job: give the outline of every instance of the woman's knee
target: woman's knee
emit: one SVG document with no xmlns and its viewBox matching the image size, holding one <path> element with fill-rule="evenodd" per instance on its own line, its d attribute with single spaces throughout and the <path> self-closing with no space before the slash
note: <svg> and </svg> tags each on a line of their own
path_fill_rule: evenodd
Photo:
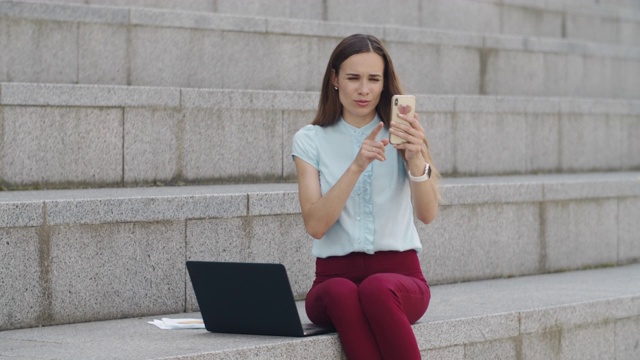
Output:
<svg viewBox="0 0 640 360">
<path fill-rule="evenodd" d="M 372 298 L 376 299 L 387 298 L 397 298 L 397 294 L 394 290 L 394 285 L 392 281 L 390 281 L 388 274 L 378 273 L 380 274 L 375 274 L 368 277 L 361 283 L 358 289 L 359 294 L 360 298 L 364 299 L 368 299 Z"/>
</svg>

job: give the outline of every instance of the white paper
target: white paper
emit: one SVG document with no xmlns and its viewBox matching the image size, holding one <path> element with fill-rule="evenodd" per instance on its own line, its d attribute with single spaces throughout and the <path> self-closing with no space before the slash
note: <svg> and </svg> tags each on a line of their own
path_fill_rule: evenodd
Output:
<svg viewBox="0 0 640 360">
<path fill-rule="evenodd" d="M 175 319 L 165 318 L 160 319 L 162 320 L 154 319 L 153 321 L 149 321 L 148 323 L 156 326 L 161 329 L 169 330 L 174 329 L 204 329 L 205 327 L 202 319 L 190 318 Z"/>
</svg>

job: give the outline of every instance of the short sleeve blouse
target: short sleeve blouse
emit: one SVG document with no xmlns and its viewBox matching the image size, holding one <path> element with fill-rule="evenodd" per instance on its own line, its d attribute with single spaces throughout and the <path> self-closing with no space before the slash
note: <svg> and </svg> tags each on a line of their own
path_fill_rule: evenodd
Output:
<svg viewBox="0 0 640 360">
<path fill-rule="evenodd" d="M 391 145 L 385 147 L 386 161 L 373 161 L 362 174 L 349 197 L 339 218 L 322 238 L 314 241 L 312 254 L 317 257 L 341 256 L 353 252 L 363 252 L 371 254 L 377 251 L 403 251 L 413 249 L 419 252 L 422 248 L 415 225 L 410 193 L 410 186 L 404 163 L 400 153 Z M 311 165 L 319 171 L 321 192 L 323 196 L 340 178 L 355 158 L 363 141 L 379 122 L 380 118 L 376 116 L 372 122 L 360 128 L 353 127 L 341 118 L 336 124 L 324 127 L 313 125 L 306 125 L 294 135 L 292 156 L 297 157 Z M 388 129 L 383 128 L 378 135 L 378 140 L 389 136 Z"/>
</svg>

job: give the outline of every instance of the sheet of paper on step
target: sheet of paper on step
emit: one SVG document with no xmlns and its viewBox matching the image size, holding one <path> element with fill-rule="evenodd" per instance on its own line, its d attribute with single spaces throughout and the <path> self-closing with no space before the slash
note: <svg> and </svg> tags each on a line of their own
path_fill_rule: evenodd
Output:
<svg viewBox="0 0 640 360">
<path fill-rule="evenodd" d="M 148 323 L 156 326 L 161 329 L 169 330 L 174 329 L 204 329 L 205 327 L 202 319 L 190 318 L 175 319 L 165 318 L 159 319 L 161 320 L 156 319 L 148 322 Z"/>
</svg>

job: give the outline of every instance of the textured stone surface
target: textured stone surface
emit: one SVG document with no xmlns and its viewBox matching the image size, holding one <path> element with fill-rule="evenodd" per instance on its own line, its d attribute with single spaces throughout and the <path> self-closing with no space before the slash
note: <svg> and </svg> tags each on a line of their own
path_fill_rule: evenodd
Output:
<svg viewBox="0 0 640 360">
<path fill-rule="evenodd" d="M 104 109 L 36 107 L 4 107 L 4 165 L 4 180 L 11 183 L 82 183 L 87 181 L 106 184 L 120 182 L 122 174 L 122 111 L 118 109 Z"/>
<path fill-rule="evenodd" d="M 640 317 L 636 316 L 626 319 L 618 320 L 615 324 L 615 358 L 622 360 L 632 360 L 640 357 L 640 346 L 638 346 L 640 339 Z"/>
<path fill-rule="evenodd" d="M 634 198 L 620 199 L 618 202 L 618 262 L 623 263 L 640 260 L 640 222 L 637 220 L 640 219 L 640 197 L 632 197 Z"/>
<path fill-rule="evenodd" d="M 212 178 L 244 180 L 253 180 L 274 178 L 282 176 L 282 117 L 280 113 L 271 111 L 247 111 L 204 109 L 194 109 L 185 111 L 184 149 L 185 153 L 183 164 L 183 174 L 186 179 L 193 180 Z M 259 129 L 259 132 L 249 131 Z"/>
<path fill-rule="evenodd" d="M 67 227 L 52 227 L 48 241 L 51 248 L 50 257 L 51 305 L 51 315 L 53 323 L 61 323 L 175 312 L 184 311 L 185 276 L 184 269 L 185 240 L 184 225 L 181 221 L 149 224 L 117 224 Z"/>
<path fill-rule="evenodd" d="M 182 116 L 180 112 L 174 110 L 160 109 L 146 109 L 126 109 L 124 117 L 124 182 L 129 184 L 170 181 L 178 176 L 180 169 L 181 161 L 184 157 L 182 146 L 184 142 Z"/>
<path fill-rule="evenodd" d="M 544 203 L 543 207 L 544 235 L 546 246 L 545 270 L 549 271 L 573 269 L 600 264 L 617 264 L 617 225 L 616 221 L 617 207 L 617 202 L 613 200 L 595 200 L 593 201 L 573 201 Z"/>
<path fill-rule="evenodd" d="M 537 272 L 540 266 L 542 246 L 540 242 L 540 225 L 538 206 L 531 204 L 487 204 L 467 206 L 442 207 L 436 220 L 427 226 L 419 225 L 419 231 L 423 245 L 423 251 L 420 256 L 427 278 L 434 284 L 493 277 L 518 276 Z"/>
<path fill-rule="evenodd" d="M 456 128 L 455 132 L 456 154 L 455 164 L 458 173 L 482 175 L 512 173 L 524 173 L 526 164 L 525 157 L 527 152 L 525 139 L 526 121 L 525 115 L 462 113 L 456 116 Z"/>
<path fill-rule="evenodd" d="M 557 35 L 560 12 L 533 7 L 471 1 L 457 2 L 406 2 L 401 6 L 387 0 L 376 0 L 375 6 L 389 11 L 345 11 L 345 7 L 369 9 L 372 4 L 332 2 L 323 7 L 320 21 L 349 13 L 349 22 L 308 21 L 318 15 L 318 4 L 308 12 L 300 10 L 304 6 L 296 2 L 250 3 L 244 13 L 229 1 L 219 4 L 221 14 L 137 8 L 132 9 L 41 4 L 3 3 L 0 12 L 6 14 L 8 23 L 0 26 L 11 28 L 43 23 L 55 28 L 46 31 L 23 29 L 9 34 L 43 33 L 36 36 L 58 36 L 65 39 L 49 39 L 48 44 L 64 43 L 70 50 L 51 55 L 46 48 L 22 49 L 26 62 L 10 57 L 0 57 L 0 66 L 8 70 L 6 81 L 82 82 L 89 81 L 125 84 L 199 87 L 316 90 L 329 52 L 340 38 L 353 33 L 372 33 L 381 37 L 391 49 L 403 49 L 407 42 L 426 46 L 426 52 L 407 49 L 392 52 L 396 65 L 407 70 L 399 71 L 413 92 L 432 93 L 479 93 L 535 95 L 570 95 L 608 97 L 634 97 L 640 93 L 640 85 L 632 81 L 640 70 L 640 49 L 549 37 L 553 33 Z M 278 17 L 239 16 L 254 12 L 280 12 Z M 49 57 L 56 65 L 45 69 L 35 59 Z M 256 58 L 273 71 L 262 71 L 250 62 Z M 415 70 L 440 68 L 430 79 L 428 70 L 416 77 Z M 18 39 L 10 35 L 0 40 L 9 47 Z M 501 31 L 509 32 L 511 27 L 520 28 L 511 36 L 495 35 Z M 126 24 L 130 24 L 130 39 L 123 39 Z M 73 58 L 57 60 L 62 54 L 79 54 Z M 158 4 L 158 7 L 175 8 L 175 4 Z M 452 31 L 432 30 L 443 25 Z M 596 17 L 599 23 L 607 23 L 607 19 Z M 371 19 L 384 16 L 384 23 Z M 619 19 L 613 19 L 617 33 Z M 165 44 L 160 52 L 157 43 Z M 635 33 L 632 27 L 624 33 Z M 303 20 L 292 13 L 302 14 Z"/>
<path fill-rule="evenodd" d="M 0 330 L 29 326 L 38 326 L 46 315 L 46 300 L 45 285 L 49 280 L 43 272 L 47 265 L 42 256 L 46 256 L 47 249 L 40 244 L 37 228 L 26 228 L 0 228 L 0 278 Z M 5 346 L 0 345 L 0 350 Z"/>
<path fill-rule="evenodd" d="M 597 358 L 613 358 L 611 351 L 614 347 L 622 360 L 634 355 L 634 335 L 628 336 L 637 326 L 640 295 L 637 288 L 628 285 L 638 280 L 640 269 L 637 264 L 631 266 L 528 277 L 432 286 L 432 300 L 426 315 L 413 327 L 423 355 L 448 354 L 454 359 L 462 359 L 466 350 L 470 353 L 482 348 L 499 357 L 509 353 L 513 349 L 510 343 L 522 338 L 522 346 L 517 347 L 523 359 L 547 359 L 588 358 L 589 352 L 603 356 Z M 298 339 L 275 337 L 208 333 L 203 330 L 163 331 L 145 322 L 154 318 L 167 317 L 179 318 L 198 317 L 197 312 L 149 317 L 48 327 L 0 332 L 0 355 L 20 358 L 41 359 L 67 358 L 72 359 L 94 358 L 100 354 L 109 353 L 110 357 L 133 359 L 177 358 L 184 359 L 242 359 L 264 356 L 287 357 L 290 353 L 301 359 L 342 359 L 338 337 L 334 334 Z M 547 324 L 531 332 L 519 332 L 519 319 L 525 314 L 524 324 L 528 323 L 533 315 L 538 316 L 550 313 Z"/>
</svg>

